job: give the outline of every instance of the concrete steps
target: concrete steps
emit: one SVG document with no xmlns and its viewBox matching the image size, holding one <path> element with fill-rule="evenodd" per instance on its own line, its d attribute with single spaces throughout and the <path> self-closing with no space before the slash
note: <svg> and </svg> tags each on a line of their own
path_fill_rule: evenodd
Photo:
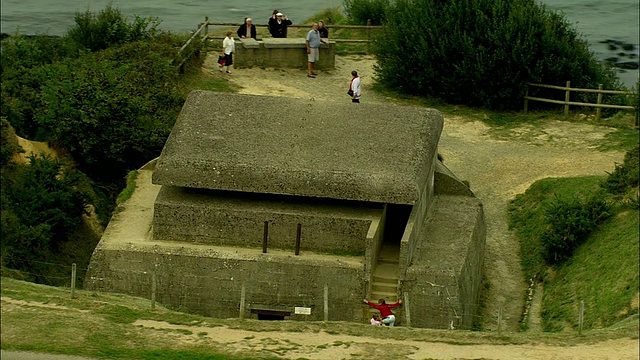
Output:
<svg viewBox="0 0 640 360">
<path fill-rule="evenodd" d="M 371 283 L 370 301 L 376 302 L 380 299 L 385 299 L 386 302 L 392 303 L 398 301 L 398 283 L 399 249 L 393 245 L 384 244 L 378 257 L 377 265 L 372 276 Z"/>
</svg>

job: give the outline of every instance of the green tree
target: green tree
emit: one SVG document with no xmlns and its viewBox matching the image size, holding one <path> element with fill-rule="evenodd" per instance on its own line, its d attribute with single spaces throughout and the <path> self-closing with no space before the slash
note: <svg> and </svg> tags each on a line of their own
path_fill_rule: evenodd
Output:
<svg viewBox="0 0 640 360">
<path fill-rule="evenodd" d="M 453 0 L 447 1 L 425 0 L 395 0 L 387 10 L 385 26 L 375 44 L 374 50 L 378 58 L 377 76 L 380 83 L 407 93 L 436 97 L 448 102 L 493 108 L 517 109 L 521 107 L 528 82 L 563 85 L 569 79 L 573 86 L 595 88 L 602 82 L 608 88 L 619 88 L 620 84 L 613 72 L 602 67 L 596 60 L 583 39 L 567 22 L 562 15 L 548 11 L 533 0 Z"/>
</svg>

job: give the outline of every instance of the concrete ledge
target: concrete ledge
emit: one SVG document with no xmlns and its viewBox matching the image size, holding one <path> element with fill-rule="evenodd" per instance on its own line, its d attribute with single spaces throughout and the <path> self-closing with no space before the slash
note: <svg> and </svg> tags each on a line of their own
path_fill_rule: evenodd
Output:
<svg viewBox="0 0 640 360">
<path fill-rule="evenodd" d="M 369 204 L 319 199 L 230 192 L 192 190 L 177 187 L 163 186 L 155 203 L 153 227 L 153 238 L 157 240 L 182 241 L 203 244 L 246 247 L 262 250 L 264 233 L 264 221 L 268 222 L 268 248 L 289 249 L 293 254 L 297 233 L 297 224 L 301 224 L 301 251 L 314 251 L 326 253 L 337 253 L 364 254 L 368 233 L 377 231 L 371 226 L 379 224 L 382 213 L 382 206 L 375 208 L 376 204 Z"/>
<path fill-rule="evenodd" d="M 249 68 L 254 66 L 276 68 L 295 68 L 306 69 L 308 61 L 306 50 L 305 38 L 265 38 L 258 41 L 251 39 L 241 39 L 239 44 L 236 48 L 234 55 L 234 66 L 237 68 Z M 319 59 L 314 65 L 315 69 L 324 70 L 330 70 L 335 68 L 335 42 L 329 42 L 329 47 L 321 43 Z"/>
</svg>

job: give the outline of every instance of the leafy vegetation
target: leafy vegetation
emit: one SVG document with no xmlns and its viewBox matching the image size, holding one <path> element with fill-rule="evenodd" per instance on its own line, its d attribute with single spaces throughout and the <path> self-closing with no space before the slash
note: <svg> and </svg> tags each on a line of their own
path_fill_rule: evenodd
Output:
<svg viewBox="0 0 640 360">
<path fill-rule="evenodd" d="M 97 14 L 88 10 L 83 13 L 76 13 L 75 18 L 76 25 L 68 31 L 66 36 L 82 47 L 90 51 L 97 51 L 106 49 L 112 46 L 132 42 L 143 41 L 152 39 L 158 32 L 157 28 L 161 22 L 156 18 L 143 18 L 136 15 L 134 21 L 130 23 L 122 14 L 120 10 L 109 5 Z"/>
<path fill-rule="evenodd" d="M 520 109 L 529 82 L 562 85 L 570 79 L 573 87 L 596 88 L 601 82 L 608 90 L 621 87 L 612 70 L 602 67 L 589 50 L 587 44 L 560 14 L 551 12 L 534 1 L 455 0 L 447 2 L 398 0 L 393 2 L 387 9 L 384 29 L 375 43 L 374 51 L 379 61 L 377 71 L 378 81 L 391 88 L 407 93 L 436 97 L 446 102 L 498 109 Z"/>
<path fill-rule="evenodd" d="M 390 5 L 390 0 L 344 0 L 343 5 L 348 18 L 351 23 L 359 25 L 382 25 L 386 19 L 386 12 Z"/>
<path fill-rule="evenodd" d="M 2 273 L 48 284 L 63 285 L 68 282 L 68 270 L 72 263 L 78 263 L 79 278 L 83 277 L 90 256 L 99 238 L 81 216 L 96 213 L 102 226 L 106 226 L 125 174 L 158 156 L 192 83 L 180 80 L 190 74 L 179 74 L 178 68 L 170 64 L 186 37 L 157 31 L 158 20 L 137 18 L 131 23 L 116 9 L 108 7 L 96 16 L 88 12 L 76 14 L 76 25 L 63 37 L 38 36 L 32 37 L 13 36 L 2 42 L 0 77 L 2 81 L 0 108 L 2 121 Z M 28 164 L 12 163 L 12 157 L 20 150 L 15 139 L 16 134 L 27 139 L 45 141 L 62 155 L 58 158 L 32 156 Z M 199 71 L 203 59 L 199 56 L 202 43 L 194 40 L 187 49 L 185 69 Z M 223 91 L 228 91 L 229 86 L 218 86 Z"/>
</svg>

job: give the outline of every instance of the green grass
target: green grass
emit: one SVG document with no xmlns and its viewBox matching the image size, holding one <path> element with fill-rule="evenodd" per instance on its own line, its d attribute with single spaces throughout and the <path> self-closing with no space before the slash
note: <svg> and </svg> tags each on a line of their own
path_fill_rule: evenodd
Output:
<svg viewBox="0 0 640 360">
<path fill-rule="evenodd" d="M 639 223 L 637 210 L 627 210 L 619 213 L 610 219 L 581 246 L 570 261 L 558 269 L 551 281 L 546 282 L 542 305 L 545 331 L 563 331 L 566 325 L 574 329 L 578 328 L 579 302 L 584 301 L 584 328 L 588 329 L 608 327 L 634 314 L 638 314 L 637 302 L 632 306 L 633 298 L 638 295 L 639 280 L 638 269 Z"/>
<path fill-rule="evenodd" d="M 578 328 L 579 301 L 584 300 L 585 308 L 583 329 L 596 329 L 607 328 L 631 316 L 638 316 L 638 262 L 639 214 L 638 209 L 631 209 L 627 206 L 615 205 L 614 215 L 589 236 L 588 240 L 578 248 L 573 257 L 563 264 L 556 267 L 548 267 L 542 258 L 543 251 L 539 238 L 545 227 L 543 209 L 557 196 L 564 198 L 576 197 L 583 198 L 597 190 L 605 177 L 591 176 L 572 178 L 550 178 L 537 181 L 523 194 L 517 196 L 509 205 L 510 223 L 520 241 L 520 252 L 524 273 L 527 278 L 537 275 L 538 279 L 544 279 L 544 290 L 542 304 L 543 329 L 549 332 L 572 331 Z"/>
<path fill-rule="evenodd" d="M 136 181 L 138 174 L 137 170 L 132 170 L 127 175 L 126 182 L 126 186 L 119 194 L 116 199 L 116 205 L 120 205 L 130 198 L 135 190 L 136 186 Z"/>
<path fill-rule="evenodd" d="M 150 300 L 120 294 L 100 293 L 78 290 L 75 298 L 71 299 L 69 289 L 40 285 L 7 278 L 1 278 L 3 315 L 0 319 L 2 323 L 2 350 L 8 350 L 86 356 L 98 358 L 141 359 L 262 359 L 290 355 L 306 345 L 295 342 L 269 337 L 260 340 L 265 344 L 278 346 L 275 350 L 257 348 L 248 353 L 237 353 L 224 343 L 218 343 L 215 335 L 219 326 L 246 331 L 245 340 L 252 340 L 261 332 L 302 332 L 311 337 L 320 332 L 338 336 L 335 341 L 317 346 L 319 350 L 334 347 L 350 347 L 358 342 L 352 339 L 345 341 L 345 337 L 367 337 L 366 342 L 372 339 L 424 341 L 432 341 L 463 345 L 546 344 L 560 346 L 589 343 L 608 339 L 637 338 L 637 322 L 623 321 L 616 324 L 615 328 L 587 332 L 581 337 L 572 334 L 536 335 L 516 333 L 498 334 L 466 331 L 456 331 L 397 327 L 390 331 L 386 328 L 348 322 L 261 321 L 249 319 L 215 319 L 171 311 L 158 304 L 154 310 L 150 310 Z M 170 329 L 144 327 L 134 324 L 138 320 L 151 320 L 185 325 Z"/>
<path fill-rule="evenodd" d="M 606 178 L 599 175 L 573 178 L 548 178 L 537 181 L 523 194 L 518 195 L 509 203 L 509 226 L 515 230 L 520 242 L 520 255 L 525 276 L 528 279 L 536 275 L 539 279 L 544 277 L 546 266 L 542 256 L 543 250 L 539 238 L 545 228 L 545 224 L 543 212 L 544 208 L 554 200 L 556 196 L 567 198 L 576 196 L 584 198 L 584 196 L 598 189 L 600 182 Z"/>
</svg>

